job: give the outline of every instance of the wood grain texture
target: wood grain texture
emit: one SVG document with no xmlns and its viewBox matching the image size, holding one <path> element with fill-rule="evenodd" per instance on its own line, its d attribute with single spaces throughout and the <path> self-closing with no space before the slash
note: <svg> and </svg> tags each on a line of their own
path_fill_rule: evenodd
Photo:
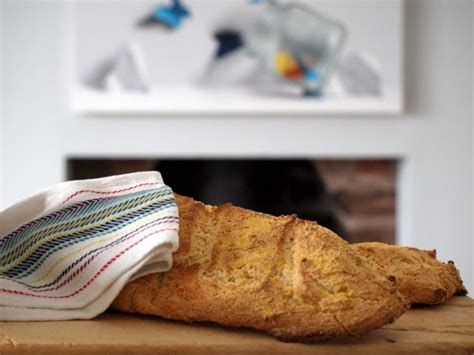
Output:
<svg viewBox="0 0 474 355">
<path fill-rule="evenodd" d="M 328 341 L 312 344 L 284 343 L 263 332 L 202 324 L 192 325 L 151 316 L 131 315 L 109 311 L 93 320 L 57 322 L 0 322 L 0 354 L 80 354 L 86 352 L 92 354 L 130 353 L 151 354 L 204 354 L 224 352 L 230 354 L 336 354 L 340 353 L 363 354 L 425 353 L 436 354 L 471 354 L 474 350 L 474 299 L 456 296 L 441 305 L 411 309 L 394 323 L 363 337 Z"/>
</svg>

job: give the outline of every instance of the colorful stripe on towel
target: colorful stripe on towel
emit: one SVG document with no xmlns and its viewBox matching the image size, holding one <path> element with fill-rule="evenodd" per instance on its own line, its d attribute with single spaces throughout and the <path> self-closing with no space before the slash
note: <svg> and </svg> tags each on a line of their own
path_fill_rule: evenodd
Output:
<svg viewBox="0 0 474 355">
<path fill-rule="evenodd" d="M 0 279 L 8 281 L 12 288 L 0 288 L 0 292 L 35 297 L 55 298 L 70 297 L 89 287 L 105 269 L 123 255 L 148 238 L 156 238 L 160 233 L 178 230 L 178 211 L 172 190 L 164 184 L 143 184 L 113 191 L 103 191 L 81 190 L 73 193 L 63 201 L 71 204 L 24 224 L 0 240 Z M 74 198 L 84 193 L 97 197 L 73 203 Z"/>
</svg>

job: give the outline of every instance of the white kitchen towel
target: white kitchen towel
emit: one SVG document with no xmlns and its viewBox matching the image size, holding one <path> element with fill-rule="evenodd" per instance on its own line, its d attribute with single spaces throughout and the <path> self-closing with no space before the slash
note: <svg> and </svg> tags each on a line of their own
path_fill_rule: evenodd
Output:
<svg viewBox="0 0 474 355">
<path fill-rule="evenodd" d="M 0 320 L 59 320 L 92 318 L 106 310 L 126 283 L 145 274 L 168 271 L 172 265 L 172 254 L 178 247 L 178 210 L 172 189 L 166 186 L 158 172 L 141 172 L 103 178 L 65 182 L 46 189 L 14 205 L 0 213 Z"/>
</svg>

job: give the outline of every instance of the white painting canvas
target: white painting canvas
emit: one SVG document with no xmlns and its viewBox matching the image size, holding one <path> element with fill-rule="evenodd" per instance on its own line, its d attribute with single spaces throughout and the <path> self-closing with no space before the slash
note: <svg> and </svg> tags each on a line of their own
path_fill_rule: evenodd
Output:
<svg viewBox="0 0 474 355">
<path fill-rule="evenodd" d="M 195 113 L 268 114 L 289 113 L 313 115 L 319 113 L 400 113 L 403 109 L 403 2 L 399 0 L 274 1 L 163 0 L 159 1 L 93 1 L 75 2 L 72 6 L 72 24 L 74 28 L 74 49 L 72 95 L 72 109 L 84 113 Z M 186 13 L 178 14 L 177 3 Z"/>
</svg>

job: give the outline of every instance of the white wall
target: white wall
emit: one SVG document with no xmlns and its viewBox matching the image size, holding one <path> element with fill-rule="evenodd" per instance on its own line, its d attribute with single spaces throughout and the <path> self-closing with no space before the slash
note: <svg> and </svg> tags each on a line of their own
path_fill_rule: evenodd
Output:
<svg viewBox="0 0 474 355">
<path fill-rule="evenodd" d="M 70 156 L 188 156 L 200 155 L 215 156 L 267 156 L 271 155 L 325 157 L 396 157 L 402 159 L 399 180 L 398 239 L 400 243 L 438 250 L 440 258 L 456 260 L 469 289 L 474 292 L 473 268 L 472 199 L 472 1 L 410 0 L 406 2 L 406 91 L 407 113 L 400 117 L 337 117 L 291 118 L 247 117 L 169 117 L 78 117 L 71 114 L 68 107 L 67 82 L 71 49 L 71 36 L 66 2 L 2 1 L 2 99 L 1 154 L 2 194 L 0 204 L 2 208 L 47 185 L 61 181 L 65 178 L 65 157 Z"/>
</svg>

